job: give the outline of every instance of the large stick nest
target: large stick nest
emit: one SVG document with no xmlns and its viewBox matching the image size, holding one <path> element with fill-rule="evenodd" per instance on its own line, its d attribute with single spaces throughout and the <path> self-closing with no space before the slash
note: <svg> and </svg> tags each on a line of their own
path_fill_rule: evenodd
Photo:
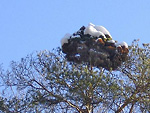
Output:
<svg viewBox="0 0 150 113">
<path fill-rule="evenodd" d="M 77 63 L 83 63 L 83 62 L 88 64 L 92 66 L 101 67 L 102 67 L 108 70 L 113 70 L 117 69 L 117 67 L 121 66 L 122 62 L 126 61 L 127 59 L 127 53 L 123 53 L 119 51 L 118 51 L 117 47 L 111 45 L 111 42 L 110 44 L 108 43 L 102 44 L 98 41 L 96 40 L 101 37 L 93 37 L 89 35 L 84 35 L 83 31 L 81 30 L 76 33 L 73 34 L 73 38 L 68 39 L 68 43 L 65 43 L 62 47 L 62 52 L 66 54 L 66 56 L 65 56 L 68 61 L 71 61 Z"/>
</svg>

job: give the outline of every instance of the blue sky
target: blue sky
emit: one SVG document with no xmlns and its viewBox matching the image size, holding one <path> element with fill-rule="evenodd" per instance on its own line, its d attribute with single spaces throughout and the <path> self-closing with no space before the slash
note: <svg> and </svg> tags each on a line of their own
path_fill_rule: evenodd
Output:
<svg viewBox="0 0 150 113">
<path fill-rule="evenodd" d="M 141 43 L 146 43 L 150 42 L 150 0 L 89 0 L 1 0 L 0 3 L 0 61 L 0 65 L 2 62 L 4 67 L 8 67 L 11 60 L 17 61 L 29 54 L 35 51 L 46 50 L 44 49 L 50 50 L 59 46 L 60 46 L 60 41 L 63 36 L 67 33 L 72 33 L 78 30 L 81 26 L 86 25 L 91 22 L 97 25 L 102 25 L 108 29 L 114 40 L 122 41 L 126 41 L 130 45 L 133 40 L 139 38 Z"/>
</svg>

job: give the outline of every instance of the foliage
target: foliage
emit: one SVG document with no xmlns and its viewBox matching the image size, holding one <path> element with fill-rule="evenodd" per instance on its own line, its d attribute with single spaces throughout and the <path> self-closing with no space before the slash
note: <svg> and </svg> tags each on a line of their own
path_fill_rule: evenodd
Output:
<svg viewBox="0 0 150 113">
<path fill-rule="evenodd" d="M 0 101 L 1 103 L 0 110 L 7 112 L 6 108 L 11 112 L 56 112 L 77 113 L 75 112 L 84 113 L 93 113 L 116 112 L 116 113 L 123 112 L 130 112 L 134 111 L 139 112 L 145 112 L 145 113 L 150 111 L 150 44 L 143 44 L 143 48 L 139 47 L 137 40 L 136 39 L 130 47 L 129 55 L 129 59 L 116 71 L 108 71 L 103 68 L 96 68 L 91 66 L 89 67 L 86 63 L 78 64 L 66 61 L 63 54 L 59 48 L 52 52 L 46 51 L 42 51 L 35 55 L 29 55 L 25 58 L 22 58 L 20 62 L 11 62 L 11 69 L 5 73 L 1 73 L 1 76 L 7 86 L 9 86 L 17 94 L 17 98 L 12 92 L 12 98 L 4 99 Z"/>
</svg>

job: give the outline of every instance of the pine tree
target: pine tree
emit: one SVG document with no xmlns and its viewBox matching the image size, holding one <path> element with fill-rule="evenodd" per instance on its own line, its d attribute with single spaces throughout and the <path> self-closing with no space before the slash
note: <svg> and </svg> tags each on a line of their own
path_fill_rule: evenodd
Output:
<svg viewBox="0 0 150 113">
<path fill-rule="evenodd" d="M 143 112 L 147 113 L 150 112 L 150 44 L 143 44 L 143 48 L 139 47 L 137 39 L 135 40 L 129 48 L 129 59 L 114 71 L 99 67 L 92 67 L 85 63 L 78 64 L 76 63 L 67 61 L 64 56 L 60 48 L 57 49 L 51 52 L 47 51 L 42 51 L 36 54 L 32 54 L 27 56 L 26 58 L 22 58 L 20 62 L 11 62 L 11 69 L 5 72 L 1 73 L 1 77 L 7 86 L 11 89 L 13 89 L 8 92 L 13 94 L 5 100 L 6 101 L 1 100 L 2 103 L 0 109 L 3 112 L 40 112 L 73 113 L 95 113 L 114 112 L 118 113 L 123 112 Z M 11 92 L 13 90 L 16 95 Z"/>
</svg>

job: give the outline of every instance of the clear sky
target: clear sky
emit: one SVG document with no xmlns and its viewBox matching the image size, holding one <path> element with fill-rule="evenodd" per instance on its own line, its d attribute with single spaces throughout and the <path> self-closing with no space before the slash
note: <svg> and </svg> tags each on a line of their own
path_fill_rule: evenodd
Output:
<svg viewBox="0 0 150 113">
<path fill-rule="evenodd" d="M 63 36 L 67 33 L 72 33 L 78 30 L 83 25 L 87 26 L 90 22 L 96 25 L 102 25 L 108 29 L 114 40 L 122 41 L 126 41 L 130 45 L 133 40 L 139 38 L 141 42 L 146 43 L 150 42 L 150 0 L 0 0 L 0 65 L 2 62 L 4 67 L 8 67 L 11 60 L 18 61 L 23 57 L 35 51 L 46 50 L 44 49 L 50 50 L 59 46 L 60 46 L 60 41 Z"/>
</svg>

